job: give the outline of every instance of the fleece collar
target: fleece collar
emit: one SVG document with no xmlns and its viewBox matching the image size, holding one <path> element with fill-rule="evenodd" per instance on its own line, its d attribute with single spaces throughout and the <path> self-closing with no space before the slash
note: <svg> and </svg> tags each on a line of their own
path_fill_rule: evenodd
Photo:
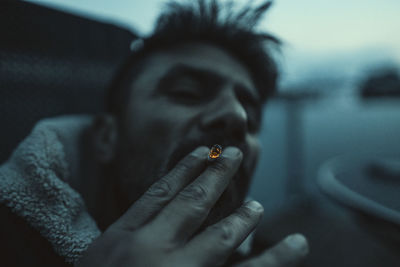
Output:
<svg viewBox="0 0 400 267">
<path fill-rule="evenodd" d="M 68 116 L 42 120 L 35 127 L 31 133 L 15 150 L 9 160 L 0 167 L 0 203 L 8 207 L 16 214 L 21 217 L 51 243 L 56 253 L 64 257 L 66 261 L 72 263 L 76 262 L 94 239 L 101 234 L 95 222 L 88 212 L 83 199 L 79 193 L 69 186 L 68 180 L 71 175 L 75 175 L 80 156 L 77 150 L 79 138 L 84 130 L 91 124 L 92 118 L 87 116 Z"/>
</svg>

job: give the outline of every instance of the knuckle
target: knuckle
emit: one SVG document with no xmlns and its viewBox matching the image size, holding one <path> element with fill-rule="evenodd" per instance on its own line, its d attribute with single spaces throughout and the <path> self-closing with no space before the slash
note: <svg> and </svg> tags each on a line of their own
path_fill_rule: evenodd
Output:
<svg viewBox="0 0 400 267">
<path fill-rule="evenodd" d="M 227 249 L 231 249 L 234 245 L 235 236 L 234 233 L 232 225 L 231 225 L 227 223 L 222 223 L 211 226 L 213 233 L 213 234 L 216 238 L 219 245 L 220 246 Z"/>
<path fill-rule="evenodd" d="M 207 190 L 204 186 L 200 185 L 191 185 L 189 186 L 180 192 L 179 196 L 184 199 L 187 200 L 193 201 L 197 203 L 207 203 L 208 201 L 208 194 Z"/>
<path fill-rule="evenodd" d="M 192 220 L 193 219 L 201 220 L 205 219 L 206 215 L 208 214 L 209 210 L 206 206 L 207 205 L 199 204 L 195 204 L 190 206 L 190 210 L 189 214 Z"/>
<path fill-rule="evenodd" d="M 171 186 L 169 182 L 166 179 L 162 178 L 150 187 L 147 192 L 147 195 L 153 197 L 157 197 L 164 198 L 169 196 L 171 191 Z"/>
</svg>

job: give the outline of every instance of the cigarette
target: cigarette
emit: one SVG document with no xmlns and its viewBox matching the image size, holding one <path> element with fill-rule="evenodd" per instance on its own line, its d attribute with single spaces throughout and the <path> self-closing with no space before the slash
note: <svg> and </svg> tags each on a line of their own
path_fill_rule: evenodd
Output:
<svg viewBox="0 0 400 267">
<path fill-rule="evenodd" d="M 208 159 L 211 161 L 215 160 L 220 157 L 220 156 L 222 153 L 222 146 L 217 144 L 214 144 L 211 148 L 209 154 Z"/>
</svg>

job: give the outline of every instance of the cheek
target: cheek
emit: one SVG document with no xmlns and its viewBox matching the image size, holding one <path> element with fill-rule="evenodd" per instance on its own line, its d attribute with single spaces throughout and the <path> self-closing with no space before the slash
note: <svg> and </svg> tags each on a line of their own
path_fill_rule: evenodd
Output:
<svg viewBox="0 0 400 267">
<path fill-rule="evenodd" d="M 178 128 L 174 123 L 174 119 L 167 116 L 159 110 L 151 110 L 151 107 L 139 106 L 131 109 L 129 115 L 121 126 L 121 131 L 119 141 L 118 166 L 122 177 L 120 177 L 122 181 L 121 188 L 126 196 L 133 199 L 142 193 L 163 174 L 168 156 L 173 148 L 177 133 Z M 131 194 L 133 189 L 136 194 Z"/>
<path fill-rule="evenodd" d="M 176 117 L 172 114 L 162 105 L 153 104 L 150 100 L 146 106 L 142 103 L 137 103 L 134 107 L 129 110 L 130 114 L 125 121 L 127 136 L 131 141 L 133 143 L 137 143 L 137 145 L 141 145 L 145 143 L 153 143 L 157 145 L 162 140 L 167 140 L 172 135 L 176 126 Z"/>
<path fill-rule="evenodd" d="M 142 103 L 135 103 L 129 110 L 129 114 L 124 123 L 124 128 L 120 141 L 121 150 L 123 150 L 126 157 L 130 159 L 131 165 L 130 172 L 134 171 L 135 177 L 144 175 L 145 173 L 152 176 L 152 181 L 165 171 L 168 159 L 185 136 L 185 130 L 189 121 L 187 119 L 188 113 L 177 112 L 177 108 L 170 104 L 164 101 L 157 101 L 148 101 L 147 106 Z"/>
</svg>

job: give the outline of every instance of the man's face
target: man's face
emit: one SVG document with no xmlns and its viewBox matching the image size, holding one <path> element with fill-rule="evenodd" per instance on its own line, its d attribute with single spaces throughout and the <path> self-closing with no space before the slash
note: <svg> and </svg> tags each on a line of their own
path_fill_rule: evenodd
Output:
<svg viewBox="0 0 400 267">
<path fill-rule="evenodd" d="M 258 131 L 261 109 L 258 93 L 246 68 L 229 54 L 221 49 L 211 45 L 196 43 L 191 43 L 156 53 L 150 56 L 138 77 L 133 83 L 126 115 L 119 128 L 117 164 L 120 175 L 119 186 L 125 200 L 131 204 L 152 184 L 173 168 L 180 159 L 200 145 L 211 147 L 214 143 L 224 146 L 235 146 L 241 149 L 244 155 L 242 165 L 239 171 L 211 213 L 211 223 L 230 213 L 242 203 L 248 188 L 249 182 L 257 161 L 259 152 Z"/>
</svg>

